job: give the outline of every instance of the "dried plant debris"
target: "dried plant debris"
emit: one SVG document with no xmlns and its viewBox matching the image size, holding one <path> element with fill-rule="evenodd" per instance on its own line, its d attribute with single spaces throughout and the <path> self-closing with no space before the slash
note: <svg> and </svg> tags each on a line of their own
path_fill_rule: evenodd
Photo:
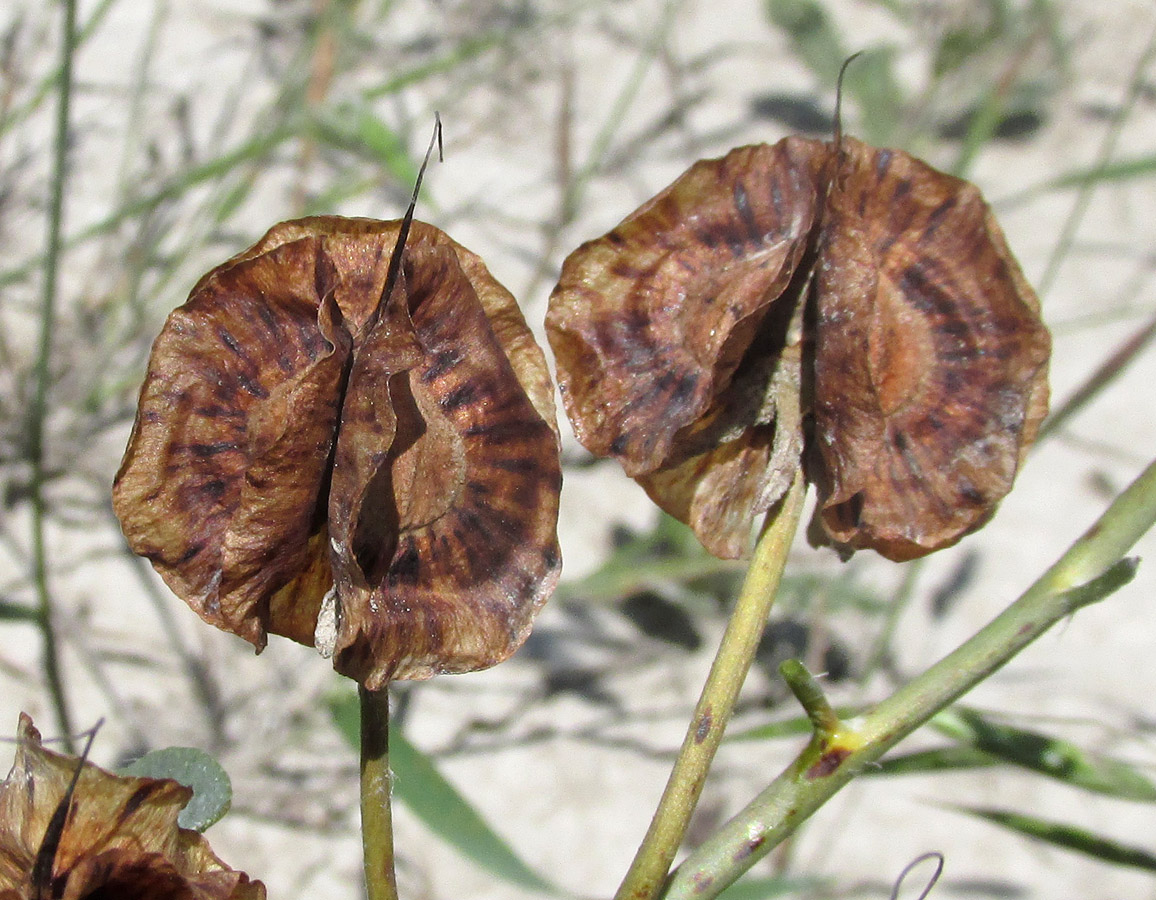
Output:
<svg viewBox="0 0 1156 900">
<path fill-rule="evenodd" d="M 506 659 L 527 637 L 532 618 L 552 590 L 561 568 L 556 533 L 560 471 L 552 387 L 545 361 L 512 296 L 494 280 L 480 259 L 431 226 L 414 221 L 389 296 L 386 277 L 402 223 L 317 216 L 278 224 L 255 245 L 202 277 L 186 303 L 172 314 L 154 346 L 134 430 L 113 491 L 115 508 L 133 550 L 149 559 L 168 584 L 206 620 L 263 648 L 269 631 L 333 653 L 335 669 L 375 690 L 391 680 L 475 670 Z"/>
<path fill-rule="evenodd" d="M 914 558 L 952 544 L 987 520 L 1008 489 L 1046 411 L 1049 339 L 1038 305 L 979 190 L 900 151 L 875 149 L 848 137 L 832 143 L 794 137 L 776 144 L 741 147 L 716 160 L 701 161 L 606 235 L 581 246 L 566 260 L 546 318 L 564 403 L 579 440 L 595 454 L 615 456 L 661 507 L 691 526 L 708 550 L 724 558 L 742 555 L 749 543 L 752 519 L 780 497 L 800 464 L 820 496 L 811 538 L 843 549 L 872 548 L 894 561 Z"/>
<path fill-rule="evenodd" d="M 114 897 L 129 900 L 163 897 L 178 900 L 265 900 L 265 886 L 224 865 L 200 834 L 177 826 L 178 813 L 192 797 L 192 790 L 169 779 L 116 776 L 82 760 L 46 750 L 29 716 L 21 714 L 15 762 L 7 779 L 0 786 L 0 900 L 79 900 L 92 897 Z"/>
</svg>

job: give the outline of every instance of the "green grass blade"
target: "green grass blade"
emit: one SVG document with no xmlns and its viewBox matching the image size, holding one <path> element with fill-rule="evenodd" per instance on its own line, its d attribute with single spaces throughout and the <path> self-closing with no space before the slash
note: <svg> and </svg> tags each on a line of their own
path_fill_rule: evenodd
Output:
<svg viewBox="0 0 1156 900">
<path fill-rule="evenodd" d="M 1076 826 L 1046 820 L 1013 812 L 981 807 L 951 806 L 955 810 L 983 819 L 1020 834 L 1057 846 L 1072 850 L 1108 863 L 1156 872 L 1156 856 L 1144 849 L 1126 845 Z"/>
<path fill-rule="evenodd" d="M 903 93 L 894 74 L 894 48 L 881 47 L 864 51 L 848 66 L 845 78 L 845 89 L 848 95 L 854 98 L 859 110 L 859 127 L 866 142 L 880 146 L 888 146 L 892 144 L 901 119 L 904 102 Z"/>
<path fill-rule="evenodd" d="M 974 709 L 957 707 L 936 717 L 932 725 L 962 744 L 1018 766 L 1088 791 L 1139 802 L 1156 802 L 1156 785 L 1132 766 L 1117 759 L 1087 752 L 1073 743 L 1034 731 L 995 722 Z"/>
<path fill-rule="evenodd" d="M 397 133 L 391 129 L 368 107 L 341 104 L 334 108 L 319 110 L 312 124 L 316 137 L 327 144 L 352 153 L 379 165 L 401 184 L 412 184 L 417 178 L 417 167 L 407 151 L 405 143 Z"/>
<path fill-rule="evenodd" d="M 431 830 L 468 858 L 499 878 L 527 889 L 556 894 L 558 890 L 520 859 L 502 838 L 494 832 L 475 809 L 439 772 L 431 760 L 407 740 L 401 731 L 390 726 L 390 764 L 393 776 L 393 793 Z M 354 748 L 359 746 L 359 709 L 356 695 L 343 695 L 330 701 L 331 715 L 340 732 Z"/>
<path fill-rule="evenodd" d="M 0 138 L 25 120 L 38 109 L 47 97 L 59 89 L 60 82 L 64 69 L 58 65 L 42 79 L 31 96 L 23 103 L 0 118 Z M 101 0 L 87 20 L 77 29 L 76 38 L 73 45 L 74 51 L 78 51 L 96 31 L 116 3 L 116 0 Z"/>
<path fill-rule="evenodd" d="M 39 616 L 35 609 L 24 605 L 1 599 L 0 600 L 0 621 L 21 622 L 38 622 Z"/>
<path fill-rule="evenodd" d="M 1098 396 L 1145 350 L 1156 336 L 1156 316 L 1120 345 L 1061 405 L 1050 414 L 1041 427 L 1036 439 L 1040 441 L 1060 428 Z"/>
<path fill-rule="evenodd" d="M 62 249 L 68 250 L 115 229 L 127 220 L 143 216 L 165 202 L 176 199 L 198 185 L 229 175 L 240 164 L 257 161 L 266 157 L 284 142 L 296 136 L 298 130 L 285 126 L 246 141 L 234 149 L 184 171 L 179 178 L 175 178 L 144 196 L 128 201 L 108 215 L 78 232 L 63 243 Z M 43 256 L 38 256 L 0 273 L 0 288 L 19 281 L 43 264 Z"/>
<path fill-rule="evenodd" d="M 1048 192 L 1069 189 L 1080 189 L 1105 183 L 1121 182 L 1153 176 L 1156 172 L 1156 153 L 1115 160 L 1099 165 L 1078 168 L 1048 179 L 1004 198 L 999 203 L 1000 208 L 1006 208 L 1032 200 Z"/>
<path fill-rule="evenodd" d="M 969 770 L 994 766 L 1002 761 L 996 757 L 977 748 L 955 746 L 908 753 L 885 758 L 877 767 L 867 767 L 862 774 L 866 776 L 885 776 L 937 773 L 956 770 Z"/>
<path fill-rule="evenodd" d="M 823 879 L 815 877 L 793 877 L 781 875 L 759 878 L 744 878 L 718 895 L 721 900 L 768 900 L 779 897 L 808 893 L 815 895 L 824 894 L 829 883 Z"/>
<path fill-rule="evenodd" d="M 813 0 L 766 0 L 764 7 L 766 16 L 770 23 L 784 32 L 789 40 L 792 51 L 812 72 L 825 88 L 834 88 L 844 61 L 849 55 L 823 4 Z"/>
</svg>

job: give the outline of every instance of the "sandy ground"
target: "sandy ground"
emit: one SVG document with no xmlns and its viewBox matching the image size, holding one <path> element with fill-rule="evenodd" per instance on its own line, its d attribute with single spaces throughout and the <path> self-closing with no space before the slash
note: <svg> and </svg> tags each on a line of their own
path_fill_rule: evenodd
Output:
<svg viewBox="0 0 1156 900">
<path fill-rule="evenodd" d="M 431 80 L 373 107 L 384 120 L 426 123 L 436 106 L 446 120 L 446 163 L 430 171 L 426 217 L 485 258 L 497 277 L 519 295 L 537 329 L 562 255 L 580 241 L 604 231 L 698 157 L 787 134 L 784 124 L 752 114 L 752 101 L 774 92 L 806 94 L 816 86 L 751 1 L 681 2 L 664 36 L 657 2 L 548 6 L 572 17 L 499 61 Z M 108 717 L 93 757 L 108 765 L 141 748 L 181 744 L 212 748 L 236 780 L 236 811 L 208 833 L 221 857 L 265 881 L 273 898 L 355 897 L 359 866 L 354 756 L 327 723 L 320 699 L 343 687 L 314 652 L 277 641 L 258 659 L 236 640 L 209 630 L 171 596 L 164 603 L 189 657 L 207 663 L 220 705 L 214 731 L 173 653 L 157 611 L 126 562 L 108 558 L 117 533 L 97 514 L 98 527 L 54 528 L 49 534 L 68 677 L 78 723 Z M 608 896 L 623 874 L 659 793 L 722 624 L 716 612 L 698 607 L 703 646 L 686 652 L 640 636 L 611 608 L 548 608 L 527 651 L 505 666 L 475 676 L 441 679 L 405 690 L 408 732 L 529 863 L 578 896 Z M 1071 821 L 1154 851 L 1152 808 L 1092 796 L 1012 772 L 856 782 L 818 814 L 789 849 L 790 870 L 882 897 L 907 861 L 935 849 L 948 859 L 940 894 L 971 897 L 1156 898 L 1152 877 L 1028 843 L 951 811 L 950 804 L 1000 805 Z M 1156 444 L 1156 358 L 1146 353 L 1065 431 L 1033 454 L 1013 492 L 987 529 L 929 560 L 893 641 L 899 673 L 916 673 L 956 645 L 1011 600 L 1090 523 L 1110 495 L 1138 474 Z M 253 114 L 274 89 L 252 65 L 254 33 L 299 22 L 308 3 L 182 0 L 165 4 L 119 2 L 78 58 L 77 142 L 67 226 L 72 234 L 107 215 L 120 173 L 106 161 L 128 140 L 173 155 L 181 142 L 155 124 L 185 95 L 194 143 L 210 132 L 225 98 L 244 85 L 234 116 Z M 1069 44 L 1068 74 L 1050 90 L 1043 127 L 1028 140 L 998 142 L 985 149 L 971 175 L 991 199 L 1029 279 L 1039 279 L 1075 199 L 1070 190 L 1007 203 L 1023 188 L 1093 162 L 1156 21 L 1149 2 L 1070 0 L 1055 5 Z M 1149 563 L 1126 590 L 1047 635 L 968 699 L 978 706 L 1010 713 L 1151 769 L 1155 762 L 1152 643 L 1156 575 Z M 1152 312 L 1156 180 L 1111 183 L 1097 190 L 1044 309 L 1055 336 L 1053 396 L 1063 399 Z M 610 464 L 568 472 L 560 527 L 568 580 L 593 570 L 607 551 L 611 524 L 647 527 L 653 514 L 641 492 Z M 526 896 L 464 863 L 401 807 L 396 826 L 404 897 L 502 899 Z M 557 213 L 558 112 L 570 103 L 572 166 L 579 168 L 639 65 L 639 48 L 661 36 L 662 53 L 644 69 L 609 157 L 551 246 L 535 223 Z M 700 837 L 779 771 L 798 748 L 783 742 L 725 744 L 693 830 Z M 158 321 L 203 269 L 294 212 L 290 177 L 265 179 L 205 258 L 174 260 L 174 281 L 147 313 Z M 828 4 L 852 47 L 894 44 L 901 76 L 916 84 L 927 64 L 926 23 L 938 4 L 921 4 L 923 19 L 900 28 L 879 4 L 834 0 Z M 0 721 L 14 724 L 21 708 L 51 732 L 52 718 L 38 672 L 39 642 L 27 626 L 5 624 L 0 661 Z M 396 3 L 388 39 L 419 54 L 421 40 L 527 14 L 514 3 Z M 108 291 L 106 249 L 75 251 L 63 281 L 63 341 L 96 287 Z M 22 600 L 28 511 L 18 503 L 6 511 L 0 573 L 6 595 Z M 1156 135 L 1156 83 L 1149 77 L 1116 147 L 1116 159 L 1151 153 Z M 5 268 L 35 251 L 42 233 L 38 209 L 5 209 Z M 82 455 L 86 475 L 112 479 L 128 424 L 111 429 Z M 400 213 L 403 189 L 391 183 L 333 211 L 390 217 Z M 927 600 L 971 554 L 978 564 L 946 616 L 932 618 Z M 857 581 L 886 597 L 902 580 L 895 566 L 861 555 L 852 563 Z M 54 44 L 46 10 L 18 0 L 0 22 L 26 17 L 47 68 Z M 18 151 L 44 147 L 51 119 L 41 114 L 0 146 L 10 167 Z M 134 68 L 145 45 L 154 48 L 143 118 L 128 118 Z M 756 672 L 741 724 L 765 722 L 774 682 Z M 793 571 L 831 574 L 840 564 L 798 541 Z M 856 657 L 869 643 L 850 616 L 829 625 Z M 835 688 L 840 702 L 869 702 L 884 685 Z M 375 82 L 364 68 L 330 89 L 335 96 Z M 955 145 L 931 143 L 924 150 L 933 163 L 949 164 Z M 585 690 L 556 689 L 569 674 L 594 673 Z M 1136 552 L 1151 558 L 1156 539 L 1149 535 Z M 963 15 L 972 5 L 940 4 Z M 413 128 L 415 153 L 425 125 Z"/>
</svg>

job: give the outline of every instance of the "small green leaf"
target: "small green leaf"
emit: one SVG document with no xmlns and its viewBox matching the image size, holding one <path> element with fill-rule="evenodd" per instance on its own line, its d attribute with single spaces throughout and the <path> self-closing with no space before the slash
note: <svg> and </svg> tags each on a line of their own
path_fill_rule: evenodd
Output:
<svg viewBox="0 0 1156 900">
<path fill-rule="evenodd" d="M 958 811 L 980 818 L 1021 834 L 1113 864 L 1138 868 L 1156 873 L 1156 856 L 1144 849 L 1126 845 L 1076 826 L 1049 821 L 1012 812 L 988 808 L 961 806 L 950 806 Z"/>
<path fill-rule="evenodd" d="M 400 730 L 390 727 L 389 754 L 394 796 L 406 804 L 430 829 L 468 858 L 502 879 L 528 889 L 555 894 L 558 890 L 524 863 L 500 836 L 495 833 L 474 808 L 438 771 L 430 759 L 408 741 Z M 354 748 L 360 746 L 360 715 L 357 696 L 341 695 L 330 700 L 331 715 L 340 732 Z"/>
<path fill-rule="evenodd" d="M 226 772 L 212 756 L 196 748 L 172 747 L 151 752 L 120 770 L 120 774 L 132 776 L 174 780 L 193 790 L 193 797 L 177 817 L 180 827 L 202 832 L 225 815 L 231 805 L 232 793 L 230 780 Z"/>
</svg>

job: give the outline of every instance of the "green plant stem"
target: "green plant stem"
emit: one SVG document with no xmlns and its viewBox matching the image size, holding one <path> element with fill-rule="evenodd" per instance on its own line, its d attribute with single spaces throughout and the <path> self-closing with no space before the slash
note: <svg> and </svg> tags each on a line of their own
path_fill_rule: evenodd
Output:
<svg viewBox="0 0 1156 900">
<path fill-rule="evenodd" d="M 51 378 L 52 333 L 54 325 L 68 151 L 68 132 L 73 79 L 72 62 L 76 39 L 76 0 L 66 0 L 63 7 L 59 96 L 54 143 L 54 163 L 48 221 L 38 354 L 35 371 L 35 387 L 29 410 L 28 447 L 31 465 L 30 493 L 32 518 L 32 577 L 37 597 L 38 625 L 42 634 L 45 675 L 64 749 L 68 753 L 74 753 L 71 720 L 61 671 L 53 618 L 53 604 L 48 582 L 48 567 L 45 534 L 46 514 L 44 495 L 45 473 L 45 424 L 49 383 Z"/>
<path fill-rule="evenodd" d="M 362 831 L 365 876 L 368 900 L 398 900 L 394 861 L 391 807 L 391 774 L 389 764 L 389 724 L 388 687 L 372 692 L 359 684 L 361 739 L 360 775 Z"/>
<path fill-rule="evenodd" d="M 1136 563 L 1121 558 L 1156 521 L 1156 461 L 1127 488 L 1093 526 L 1013 604 L 967 642 L 878 705 L 872 712 L 816 731 L 807 747 L 773 783 L 686 859 L 671 876 L 663 900 L 706 900 L 715 896 L 791 833 L 849 780 L 903 738 L 999 668 L 1059 620 L 1105 597 L 1131 579 Z M 813 720 L 824 710 L 807 708 Z M 811 684 L 795 694 L 804 698 Z"/>
<path fill-rule="evenodd" d="M 648 900 L 658 895 L 687 828 L 715 754 L 762 635 L 799 521 L 806 489 L 801 476 L 797 476 L 783 499 L 768 515 L 745 580 L 688 729 L 684 742 L 648 831 L 617 894 L 617 900 Z"/>
</svg>

